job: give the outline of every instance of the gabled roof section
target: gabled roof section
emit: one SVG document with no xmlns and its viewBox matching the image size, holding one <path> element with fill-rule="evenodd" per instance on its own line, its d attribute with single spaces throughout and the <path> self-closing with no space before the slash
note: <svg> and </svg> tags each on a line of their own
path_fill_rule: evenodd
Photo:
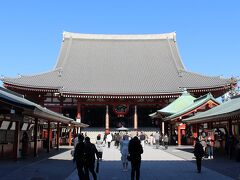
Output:
<svg viewBox="0 0 240 180">
<path fill-rule="evenodd" d="M 1 101 L 7 104 L 16 106 L 21 108 L 30 110 L 35 116 L 45 119 L 43 118 L 50 119 L 53 121 L 57 122 L 61 122 L 65 124 L 77 124 L 82 127 L 88 127 L 88 125 L 81 123 L 73 122 L 74 120 L 70 118 L 66 117 L 61 114 L 54 112 L 48 109 L 30 101 L 24 98 L 24 96 L 22 96 L 19 94 L 13 93 L 10 91 L 0 87 L 0 101 Z"/>
<path fill-rule="evenodd" d="M 207 121 L 212 120 L 217 120 L 215 119 L 221 120 L 221 118 L 231 117 L 232 116 L 236 115 L 240 115 L 240 96 L 236 96 L 236 97 L 229 100 L 217 106 L 216 106 L 209 110 L 204 112 L 200 112 L 195 115 L 195 116 L 182 120 L 183 122 L 188 123 L 195 123 Z"/>
<path fill-rule="evenodd" d="M 93 35 L 64 32 L 62 44 L 58 60 L 53 71 L 33 76 L 23 76 L 19 78 L 4 78 L 3 82 L 7 84 L 27 87 L 48 89 L 53 88 L 60 89 L 61 93 L 78 94 L 105 95 L 155 95 L 181 93 L 181 88 L 196 89 L 224 87 L 230 83 L 228 79 L 222 79 L 218 77 L 210 77 L 197 74 L 186 71 L 179 55 L 176 40 L 176 33 L 149 35 Z"/>
<path fill-rule="evenodd" d="M 193 103 L 196 98 L 191 95 L 186 91 L 184 91 L 182 95 L 167 106 L 162 109 L 157 111 L 157 112 L 166 116 L 167 115 L 169 115 L 176 114 L 176 113 L 181 111 L 188 107 Z"/>
<path fill-rule="evenodd" d="M 209 93 L 205 95 L 193 100 L 191 104 L 181 109 L 175 113 L 171 115 L 166 117 L 163 119 L 164 121 L 173 120 L 187 114 L 192 112 L 193 111 L 197 110 L 197 108 L 201 108 L 200 107 L 205 105 L 210 101 L 212 101 L 214 104 L 219 105 L 219 102 Z"/>
<path fill-rule="evenodd" d="M 60 68 L 58 68 L 53 71 L 48 72 L 36 75 L 30 76 L 25 76 L 21 75 L 17 78 L 2 78 L 2 81 L 6 84 L 12 84 L 16 86 L 21 86 L 25 87 L 34 88 L 59 89 L 62 87 L 61 81 L 62 69 Z"/>
</svg>

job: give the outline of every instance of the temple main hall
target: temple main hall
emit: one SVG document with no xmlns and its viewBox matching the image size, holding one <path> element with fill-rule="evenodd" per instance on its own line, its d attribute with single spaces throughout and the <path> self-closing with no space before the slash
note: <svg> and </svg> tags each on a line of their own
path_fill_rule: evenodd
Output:
<svg viewBox="0 0 240 180">
<path fill-rule="evenodd" d="M 103 128 L 108 131 L 114 128 L 123 126 L 137 130 L 146 127 L 159 127 L 160 124 L 158 120 L 149 118 L 149 115 L 166 106 L 180 96 L 185 88 L 195 98 L 210 93 L 215 97 L 219 97 L 231 89 L 231 80 L 218 77 L 212 77 L 188 71 L 185 67 L 179 54 L 176 38 L 176 33 L 140 35 L 108 35 L 84 34 L 64 32 L 62 42 L 58 59 L 54 68 L 48 72 L 29 76 L 24 75 L 14 78 L 4 77 L 2 80 L 6 88 L 21 94 L 26 98 L 52 110 L 63 114 L 80 122 L 88 124 L 92 127 L 96 127 Z"/>
</svg>

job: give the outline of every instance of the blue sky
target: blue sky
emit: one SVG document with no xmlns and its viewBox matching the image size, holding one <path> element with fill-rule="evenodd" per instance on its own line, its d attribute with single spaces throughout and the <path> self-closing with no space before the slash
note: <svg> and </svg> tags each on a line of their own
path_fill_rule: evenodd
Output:
<svg viewBox="0 0 240 180">
<path fill-rule="evenodd" d="M 44 0 L 38 1 L 15 1 L 10 0 L 6 1 L 2 1 L 0 7 L 0 32 L 1 36 L 0 51 L 0 75 L 11 77 L 15 77 L 19 74 L 26 75 L 30 75 L 48 71 L 54 68 L 60 49 L 63 31 L 100 34 L 156 34 L 176 31 L 177 35 L 177 41 L 181 57 L 185 66 L 188 70 L 206 75 L 217 76 L 222 75 L 223 77 L 240 76 L 240 9 L 240 1 L 211 1 L 207 0 L 195 1 L 189 0 L 181 1 L 177 0 L 165 1 L 158 0 L 158 1 L 125 0 L 117 1 L 78 1 L 60 1 L 54 0 L 48 1 Z"/>
</svg>

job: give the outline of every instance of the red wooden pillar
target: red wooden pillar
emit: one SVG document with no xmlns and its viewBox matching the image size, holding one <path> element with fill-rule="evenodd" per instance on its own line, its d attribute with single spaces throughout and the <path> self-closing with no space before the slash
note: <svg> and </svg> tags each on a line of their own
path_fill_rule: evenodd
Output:
<svg viewBox="0 0 240 180">
<path fill-rule="evenodd" d="M 77 114 L 76 121 L 80 123 L 81 123 L 81 104 L 79 100 L 77 102 Z M 78 128 L 76 128 L 76 134 L 79 134 L 81 131 L 80 127 Z"/>
<path fill-rule="evenodd" d="M 165 133 L 165 123 L 166 122 L 162 121 L 162 135 L 166 134 Z"/>
<path fill-rule="evenodd" d="M 19 140 L 20 136 L 19 138 L 20 130 L 20 122 L 18 121 L 14 122 L 16 123 L 15 129 L 14 140 L 14 160 L 16 160 L 17 162 L 19 155 L 19 144 L 20 138 Z"/>
<path fill-rule="evenodd" d="M 135 105 L 134 108 L 134 130 L 137 131 L 138 127 L 138 120 L 137 109 L 137 105 Z"/>
<path fill-rule="evenodd" d="M 193 129 L 193 136 L 194 138 L 198 137 L 198 135 L 197 124 L 194 124 L 192 125 Z"/>
<path fill-rule="evenodd" d="M 38 118 L 35 118 L 34 131 L 34 157 L 37 157 L 38 151 L 37 142 L 39 141 L 37 141 L 38 127 Z"/>
<path fill-rule="evenodd" d="M 69 136 L 68 143 L 69 141 L 69 146 L 71 146 L 72 136 L 72 129 L 70 127 L 69 132 Z"/>
<path fill-rule="evenodd" d="M 50 124 L 51 126 L 50 121 L 48 121 L 48 128 L 47 141 L 47 153 L 51 152 L 50 151 L 50 132 L 51 134 L 50 129 Z"/>
<path fill-rule="evenodd" d="M 58 121 L 57 126 L 57 137 L 55 138 L 57 138 L 56 142 L 57 146 L 57 150 L 59 150 L 59 146 L 60 132 L 60 123 Z"/>
<path fill-rule="evenodd" d="M 180 123 L 178 126 L 178 145 L 181 145 L 182 129 L 183 130 L 185 131 L 186 129 L 186 124 Z"/>
<path fill-rule="evenodd" d="M 106 105 L 106 109 L 105 122 L 105 132 L 108 133 L 109 131 L 109 109 L 108 105 Z"/>
<path fill-rule="evenodd" d="M 178 145 L 181 145 L 181 132 L 180 125 L 178 125 Z"/>
</svg>

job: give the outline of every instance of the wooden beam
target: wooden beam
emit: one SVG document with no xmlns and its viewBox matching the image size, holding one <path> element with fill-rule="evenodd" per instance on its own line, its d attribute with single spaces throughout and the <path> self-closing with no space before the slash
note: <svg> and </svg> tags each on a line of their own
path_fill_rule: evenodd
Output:
<svg viewBox="0 0 240 180">
<path fill-rule="evenodd" d="M 59 126 L 60 123 L 58 121 L 57 126 L 57 137 L 55 138 L 57 138 L 56 142 L 57 146 L 57 150 L 59 150 L 59 146 L 60 132 L 60 124 Z"/>
<path fill-rule="evenodd" d="M 37 148 L 38 144 L 37 146 L 38 140 L 37 139 L 38 129 L 38 125 L 39 121 L 38 118 L 35 118 L 34 131 L 34 157 L 37 157 L 38 151 L 38 146 Z"/>
<path fill-rule="evenodd" d="M 48 123 L 48 127 L 47 131 L 48 129 L 47 133 L 48 131 L 47 140 L 47 153 L 51 152 L 50 151 L 50 130 L 51 126 L 50 128 L 51 125 L 49 120 Z"/>
<path fill-rule="evenodd" d="M 20 134 L 20 122 L 18 121 L 16 121 L 16 124 L 14 138 L 14 149 L 13 147 L 14 151 L 13 149 L 14 153 L 14 160 L 15 160 L 17 161 L 19 157 L 19 148 Z"/>
</svg>

